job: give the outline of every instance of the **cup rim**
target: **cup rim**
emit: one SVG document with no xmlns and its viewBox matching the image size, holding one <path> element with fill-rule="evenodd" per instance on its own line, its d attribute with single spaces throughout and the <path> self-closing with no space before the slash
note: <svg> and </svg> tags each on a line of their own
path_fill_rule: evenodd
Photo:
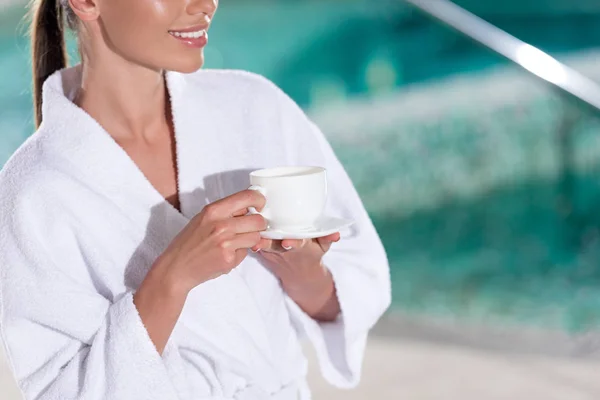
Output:
<svg viewBox="0 0 600 400">
<path fill-rule="evenodd" d="M 283 166 L 281 167 L 264 168 L 262 169 L 256 170 L 250 173 L 250 177 L 261 178 L 275 179 L 288 178 L 286 179 L 295 178 L 299 178 L 308 176 L 320 173 L 325 172 L 325 168 L 318 166 Z M 281 171 L 278 173 L 275 171 Z"/>
</svg>

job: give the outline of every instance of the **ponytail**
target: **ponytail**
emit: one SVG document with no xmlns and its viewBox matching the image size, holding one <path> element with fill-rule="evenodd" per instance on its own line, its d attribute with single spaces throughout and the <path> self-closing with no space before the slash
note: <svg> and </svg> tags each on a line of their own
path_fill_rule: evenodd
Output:
<svg viewBox="0 0 600 400">
<path fill-rule="evenodd" d="M 54 72 L 67 66 L 67 56 L 64 33 L 65 25 L 61 0 L 33 0 L 33 17 L 31 27 L 31 38 L 33 89 L 34 110 L 36 127 L 40 126 L 42 119 L 42 86 L 45 80 Z"/>
</svg>

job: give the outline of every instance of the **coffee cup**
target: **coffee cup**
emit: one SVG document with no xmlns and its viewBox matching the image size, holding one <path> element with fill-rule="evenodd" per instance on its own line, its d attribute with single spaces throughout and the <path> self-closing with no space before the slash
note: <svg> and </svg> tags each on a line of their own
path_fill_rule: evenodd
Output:
<svg viewBox="0 0 600 400">
<path fill-rule="evenodd" d="M 268 221 L 268 228 L 273 230 L 302 231 L 313 229 L 317 221 L 323 214 L 325 208 L 327 195 L 327 180 L 326 171 L 323 167 L 303 166 L 290 166 L 262 169 L 250 173 L 250 190 L 256 190 L 265 196 L 266 202 L 260 213 L 253 208 L 249 209 L 250 213 L 260 214 Z"/>
</svg>

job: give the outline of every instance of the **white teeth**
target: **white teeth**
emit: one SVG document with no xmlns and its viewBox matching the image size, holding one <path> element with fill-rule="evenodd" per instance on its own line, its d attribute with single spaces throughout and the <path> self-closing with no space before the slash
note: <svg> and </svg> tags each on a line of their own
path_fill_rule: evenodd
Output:
<svg viewBox="0 0 600 400">
<path fill-rule="evenodd" d="M 191 32 L 181 32 L 173 31 L 169 32 L 174 36 L 176 37 L 187 38 L 199 38 L 205 35 L 206 31 L 204 30 L 199 30 L 201 31 Z"/>
</svg>

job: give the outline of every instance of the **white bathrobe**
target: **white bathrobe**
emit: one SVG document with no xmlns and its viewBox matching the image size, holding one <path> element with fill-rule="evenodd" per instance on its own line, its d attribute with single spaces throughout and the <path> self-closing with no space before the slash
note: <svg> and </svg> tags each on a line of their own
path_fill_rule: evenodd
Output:
<svg viewBox="0 0 600 400">
<path fill-rule="evenodd" d="M 298 340 L 304 335 L 314 344 L 324 378 L 338 387 L 351 387 L 358 383 L 367 334 L 390 303 L 389 270 L 384 250 L 351 182 L 323 135 L 292 100 L 266 79 L 244 72 L 205 70 L 192 74 L 167 73 L 167 84 L 172 103 L 175 129 L 181 213 L 164 200 L 124 151 L 95 120 L 71 102 L 80 79 L 80 66 L 54 73 L 43 86 L 43 124 L 15 153 L 0 173 L 0 326 L 10 364 L 26 399 L 78 400 L 189 399 L 286 400 L 311 398 L 306 382 L 307 363 Z M 191 219 L 208 203 L 249 187 L 248 172 L 254 169 L 284 165 L 318 165 L 328 169 L 329 191 L 327 214 L 357 220 L 353 229 L 325 255 L 324 262 L 334 277 L 342 313 L 334 323 L 319 323 L 307 316 L 282 290 L 276 278 L 261 265 L 259 256 L 251 255 L 229 274 L 197 286 L 190 294 L 162 357 L 155 349 L 131 299 L 156 258 Z"/>
</svg>

